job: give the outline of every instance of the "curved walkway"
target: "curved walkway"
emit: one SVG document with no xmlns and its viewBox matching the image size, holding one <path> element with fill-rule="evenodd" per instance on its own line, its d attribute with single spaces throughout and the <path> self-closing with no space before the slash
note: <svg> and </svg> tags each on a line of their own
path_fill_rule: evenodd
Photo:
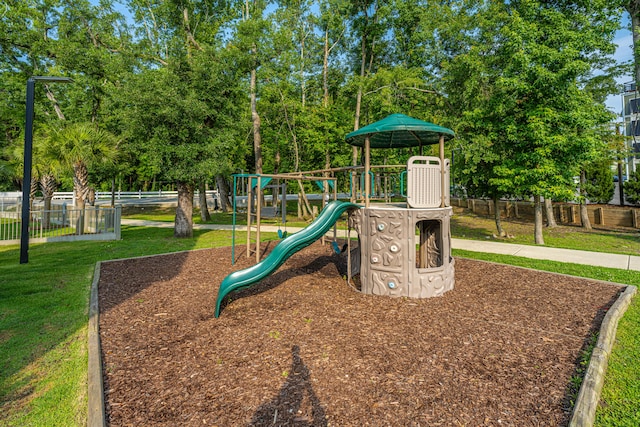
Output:
<svg viewBox="0 0 640 427">
<path fill-rule="evenodd" d="M 640 271 L 640 256 L 604 253 L 589 251 L 554 248 L 543 246 L 524 245 L 491 241 L 484 241 L 460 239 L 453 238 L 451 246 L 455 249 L 516 256 L 534 259 L 547 260 L 618 269 Z M 174 227 L 173 222 L 162 222 L 127 219 L 122 219 L 122 225 L 170 228 Z M 232 230 L 232 225 L 212 224 L 194 224 L 194 229 L 219 230 Z M 272 232 L 277 232 L 278 226 L 261 226 L 261 231 Z M 303 228 L 297 227 L 287 227 L 288 232 L 297 232 Z M 246 226 L 236 226 L 237 231 L 246 231 Z"/>
</svg>

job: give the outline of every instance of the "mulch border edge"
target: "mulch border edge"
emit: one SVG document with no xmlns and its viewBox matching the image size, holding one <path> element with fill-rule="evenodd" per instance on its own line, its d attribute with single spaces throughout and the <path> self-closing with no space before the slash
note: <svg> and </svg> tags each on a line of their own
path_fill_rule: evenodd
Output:
<svg viewBox="0 0 640 427">
<path fill-rule="evenodd" d="M 598 406 L 610 355 L 614 343 L 618 324 L 637 292 L 637 286 L 627 285 L 626 289 L 618 298 L 608 311 L 603 320 L 597 342 L 592 352 L 588 368 L 579 391 L 569 425 L 571 427 L 589 427 L 594 425 L 596 411 Z"/>
<path fill-rule="evenodd" d="M 98 288 L 101 266 L 106 263 L 148 258 L 166 255 L 172 255 L 189 252 L 212 249 L 210 248 L 195 249 L 149 255 L 123 258 L 103 261 L 98 261 L 95 266 L 90 292 L 88 330 L 88 377 L 87 381 L 88 393 L 88 402 L 87 427 L 107 427 L 102 364 L 101 349 L 99 327 L 99 301 Z"/>
<path fill-rule="evenodd" d="M 102 262 L 98 261 L 95 266 L 90 293 L 89 318 L 88 329 L 88 408 L 87 423 L 88 427 L 102 427 L 106 426 L 106 414 L 105 410 L 101 352 L 99 328 L 99 309 L 98 286 L 100 275 L 100 271 Z"/>
<path fill-rule="evenodd" d="M 592 427 L 603 384 L 609 357 L 615 338 L 618 322 L 626 311 L 631 301 L 637 292 L 637 286 L 628 285 L 588 278 L 584 279 L 626 287 L 608 311 L 602 322 L 597 343 L 593 350 L 589 365 L 578 394 L 569 425 L 571 427 Z M 161 254 L 133 257 L 97 262 L 95 266 L 90 293 L 90 298 L 88 332 L 88 404 L 87 427 L 107 427 L 104 394 L 100 338 L 99 331 L 99 309 L 98 286 L 100 278 L 101 263 L 176 254 L 182 252 L 192 252 L 187 250 Z M 539 272 L 543 272 L 576 278 L 581 277 L 516 266 L 511 266 Z M 481 260 L 488 263 L 504 264 Z"/>
</svg>

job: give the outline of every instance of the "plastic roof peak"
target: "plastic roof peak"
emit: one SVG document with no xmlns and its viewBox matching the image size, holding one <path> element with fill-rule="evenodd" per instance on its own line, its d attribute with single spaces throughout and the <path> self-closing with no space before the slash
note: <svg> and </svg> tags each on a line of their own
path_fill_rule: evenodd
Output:
<svg viewBox="0 0 640 427">
<path fill-rule="evenodd" d="M 363 147 L 366 137 L 369 136 L 371 148 L 396 148 L 411 147 L 423 145 L 437 144 L 442 134 L 445 140 L 451 140 L 456 134 L 450 129 L 436 125 L 432 123 L 413 118 L 402 114 L 393 114 L 385 118 L 346 135 L 345 139 L 347 143 L 356 146 Z"/>
</svg>

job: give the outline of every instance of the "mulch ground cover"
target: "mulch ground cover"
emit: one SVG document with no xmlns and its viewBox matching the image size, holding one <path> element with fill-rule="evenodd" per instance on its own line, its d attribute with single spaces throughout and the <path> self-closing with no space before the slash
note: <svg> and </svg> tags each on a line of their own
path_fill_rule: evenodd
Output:
<svg viewBox="0 0 640 427">
<path fill-rule="evenodd" d="M 343 256 L 334 254 L 330 246 L 315 244 L 292 256 L 278 271 L 251 289 L 235 294 L 217 319 L 213 316 L 219 283 L 229 273 L 252 264 L 253 260 L 242 257 L 232 266 L 230 247 L 103 263 L 99 283 L 100 325 L 107 418 L 110 426 L 274 426 L 516 426 L 567 425 L 572 407 L 572 388 L 583 351 L 598 330 L 603 317 L 622 288 L 605 283 L 465 259 L 456 259 L 456 288 L 439 298 L 423 299 L 391 298 L 361 294 L 345 282 L 346 262 Z"/>
</svg>

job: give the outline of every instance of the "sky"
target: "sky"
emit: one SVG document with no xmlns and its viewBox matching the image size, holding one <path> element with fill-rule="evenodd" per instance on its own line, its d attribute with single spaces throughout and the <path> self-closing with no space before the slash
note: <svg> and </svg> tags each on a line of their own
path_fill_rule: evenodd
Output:
<svg viewBox="0 0 640 427">
<path fill-rule="evenodd" d="M 632 47 L 633 43 L 632 36 L 630 29 L 626 28 L 618 31 L 614 42 L 618 45 L 615 55 L 615 59 L 620 62 L 630 61 L 633 57 L 633 52 Z M 609 109 L 619 115 L 621 114 L 622 106 L 621 94 L 615 94 L 608 97 L 605 104 Z M 629 75 L 618 77 L 617 82 L 621 84 L 633 81 L 633 77 Z"/>
</svg>

